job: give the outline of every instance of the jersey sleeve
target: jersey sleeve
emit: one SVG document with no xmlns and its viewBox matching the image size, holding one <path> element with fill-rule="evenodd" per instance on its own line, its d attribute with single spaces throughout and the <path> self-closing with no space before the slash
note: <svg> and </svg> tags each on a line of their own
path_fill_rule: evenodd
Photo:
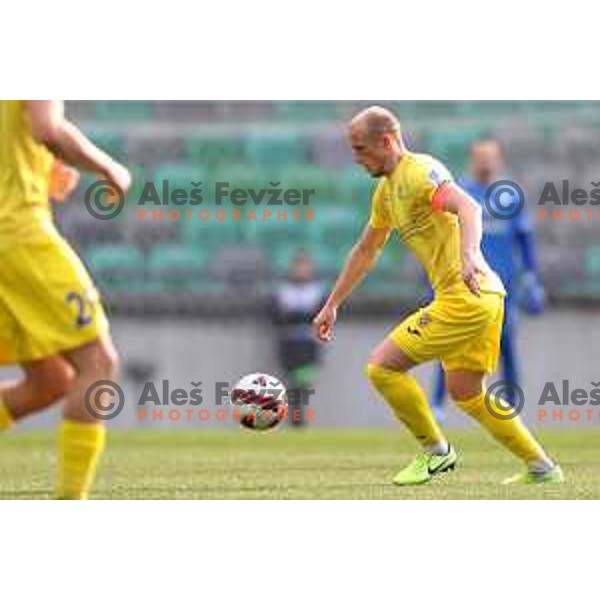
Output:
<svg viewBox="0 0 600 600">
<path fill-rule="evenodd" d="M 448 169 L 441 163 L 435 160 L 422 161 L 414 170 L 413 176 L 411 179 L 412 195 L 420 201 L 432 204 L 436 193 L 440 187 L 447 183 L 450 183 L 454 181 L 452 176 Z"/>
<path fill-rule="evenodd" d="M 385 181 L 382 179 L 377 186 L 373 195 L 371 203 L 371 211 L 369 223 L 371 227 L 376 229 L 389 228 L 393 227 L 390 215 L 389 214 L 389 203 L 386 202 L 385 187 Z"/>
</svg>

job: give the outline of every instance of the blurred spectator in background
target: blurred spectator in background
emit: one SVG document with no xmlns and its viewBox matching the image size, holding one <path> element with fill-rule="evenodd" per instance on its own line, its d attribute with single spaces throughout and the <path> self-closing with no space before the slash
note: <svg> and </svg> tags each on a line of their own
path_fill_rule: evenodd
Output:
<svg viewBox="0 0 600 600">
<path fill-rule="evenodd" d="M 544 309 L 545 293 L 540 281 L 533 229 L 527 215 L 527 201 L 521 211 L 511 218 L 501 219 L 494 217 L 489 211 L 485 202 L 486 192 L 492 184 L 500 180 L 511 180 L 505 171 L 504 155 L 500 143 L 492 138 L 477 140 L 470 149 L 470 174 L 460 178 L 458 182 L 482 207 L 483 234 L 481 247 L 488 264 L 501 278 L 507 291 L 505 303 L 505 315 L 501 343 L 503 378 L 520 386 L 520 374 L 515 346 L 518 306 L 530 314 L 540 314 Z M 435 378 L 435 387 L 432 399 L 433 410 L 438 418 L 442 418 L 446 393 L 443 371 L 438 363 Z M 515 404 L 515 395 L 513 391 L 504 397 L 510 404 Z M 520 255 L 520 260 L 515 257 L 516 252 Z"/>
<path fill-rule="evenodd" d="M 272 318 L 277 330 L 278 355 L 285 377 L 288 389 L 295 389 L 307 390 L 313 387 L 316 380 L 321 358 L 321 347 L 312 334 L 311 323 L 325 299 L 325 289 L 323 284 L 317 277 L 315 265 L 311 257 L 306 252 L 298 252 L 291 261 L 287 278 L 276 286 L 272 304 Z M 295 426 L 306 425 L 305 412 L 307 407 L 303 401 L 296 404 L 290 404 L 290 423 Z M 299 409 L 299 419 L 293 418 L 295 409 Z M 301 398 L 311 398 L 315 397 L 302 394 Z"/>
</svg>

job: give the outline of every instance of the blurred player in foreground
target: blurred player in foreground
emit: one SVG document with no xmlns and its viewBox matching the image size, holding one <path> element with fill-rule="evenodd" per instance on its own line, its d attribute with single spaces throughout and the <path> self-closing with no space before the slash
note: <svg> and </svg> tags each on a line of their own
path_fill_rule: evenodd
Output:
<svg viewBox="0 0 600 600">
<path fill-rule="evenodd" d="M 518 318 L 518 305 L 529 314 L 540 314 L 544 308 L 544 290 L 540 283 L 538 264 L 536 259 L 534 234 L 527 216 L 526 204 L 520 212 L 510 219 L 497 219 L 488 211 L 485 201 L 486 193 L 491 185 L 500 180 L 511 180 L 505 173 L 504 156 L 499 142 L 494 139 L 482 139 L 472 145 L 470 155 L 470 175 L 459 178 L 458 184 L 481 205 L 483 226 L 481 247 L 483 254 L 493 271 L 499 275 L 506 289 L 505 312 L 500 348 L 504 380 L 520 385 L 518 358 L 515 347 Z M 446 393 L 443 369 L 438 365 L 435 377 L 435 383 L 432 405 L 437 418 L 442 418 Z M 510 387 L 505 398 L 511 404 L 515 403 L 514 389 Z M 520 252 L 520 266 L 515 259 L 515 248 Z"/>
<path fill-rule="evenodd" d="M 96 288 L 78 257 L 54 227 L 48 198 L 63 199 L 72 190 L 75 174 L 57 160 L 94 173 L 118 186 L 125 194 L 131 183 L 129 171 L 96 147 L 71 123 L 65 119 L 63 103 L 58 101 L 0 101 L 0 250 L 3 259 L 0 271 L 0 364 L 19 364 L 24 372 L 25 378 L 18 382 L 0 384 L 0 430 L 6 430 L 16 421 L 43 409 L 64 398 L 63 419 L 59 434 L 56 497 L 67 499 L 85 499 L 93 481 L 97 462 L 105 442 L 105 428 L 84 404 L 86 390 L 95 382 L 114 378 L 117 366 L 117 355 L 109 334 L 107 321 Z M 101 406 L 102 398 L 100 394 L 94 400 Z"/>
<path fill-rule="evenodd" d="M 449 392 L 460 408 L 481 424 L 505 447 L 527 464 L 527 470 L 503 482 L 508 483 L 546 483 L 563 481 L 562 470 L 551 459 L 518 417 L 504 419 L 487 409 L 484 386 L 486 374 L 495 370 L 500 344 L 505 290 L 498 276 L 489 268 L 481 253 L 481 207 L 455 183 L 446 168 L 430 156 L 411 153 L 404 147 L 399 122 L 391 112 L 379 107 L 372 107 L 358 114 L 350 124 L 349 138 L 355 160 L 374 177 L 382 177 L 373 196 L 370 220 L 352 251 L 327 301 L 314 322 L 318 337 L 323 341 L 331 340 L 338 309 L 355 286 L 372 267 L 394 228 L 414 253 L 426 271 L 435 295 L 434 302 L 410 315 L 372 352 L 368 362 L 367 373 L 372 383 L 423 447 L 423 451 L 393 479 L 396 485 L 424 484 L 437 474 L 453 469 L 457 461 L 457 454 L 440 429 L 432 413 L 426 396 L 416 380 L 409 372 L 415 365 L 435 359 L 441 360 L 446 374 Z"/>
</svg>

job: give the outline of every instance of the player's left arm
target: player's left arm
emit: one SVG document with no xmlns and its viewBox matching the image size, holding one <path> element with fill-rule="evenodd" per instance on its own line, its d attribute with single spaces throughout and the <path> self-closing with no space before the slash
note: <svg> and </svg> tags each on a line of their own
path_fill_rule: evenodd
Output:
<svg viewBox="0 0 600 600">
<path fill-rule="evenodd" d="M 25 104 L 33 135 L 38 142 L 45 145 L 54 156 L 74 167 L 98 174 L 101 178 L 110 180 L 126 194 L 131 184 L 131 176 L 128 169 L 92 143 L 75 125 L 65 118 L 64 111 L 64 102 L 56 100 L 29 100 Z"/>
<path fill-rule="evenodd" d="M 482 209 L 477 202 L 454 182 L 448 181 L 441 184 L 436 190 L 432 198 L 434 209 L 449 212 L 458 216 L 460 231 L 462 270 L 463 279 L 468 287 L 474 294 L 479 295 L 481 291 L 477 276 L 478 273 L 483 273 L 484 271 L 480 262 L 481 258 L 480 248 L 482 233 Z"/>
</svg>

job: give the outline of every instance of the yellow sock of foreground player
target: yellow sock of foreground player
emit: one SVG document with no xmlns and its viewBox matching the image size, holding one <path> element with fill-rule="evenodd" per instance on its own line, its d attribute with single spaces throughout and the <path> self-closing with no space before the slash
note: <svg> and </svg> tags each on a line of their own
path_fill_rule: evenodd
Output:
<svg viewBox="0 0 600 600">
<path fill-rule="evenodd" d="M 403 422 L 406 426 L 427 450 L 441 445 L 446 446 L 446 439 L 438 426 L 432 413 L 426 396 L 414 377 L 408 373 L 390 370 L 373 364 L 367 364 L 367 371 L 368 377 L 379 392 L 389 404 L 397 418 Z"/>
<path fill-rule="evenodd" d="M 98 423 L 88 423 L 65 420 L 60 427 L 59 436 L 59 453 L 58 476 L 56 495 L 60 499 L 86 499 L 95 477 L 97 463 L 105 444 L 105 429 L 103 425 Z"/>
<path fill-rule="evenodd" d="M 458 401 L 457 405 L 465 412 L 480 423 L 483 427 L 489 431 L 493 437 L 505 447 L 528 464 L 545 463 L 552 464 L 544 450 L 518 416 L 511 418 L 502 418 L 502 416 L 508 417 L 513 410 L 506 404 L 505 416 L 500 408 L 501 405 L 496 398 L 492 396 L 491 403 L 495 408 L 497 414 L 493 414 L 485 404 L 485 394 L 482 393 L 470 399 Z"/>
<path fill-rule="evenodd" d="M 8 409 L 1 396 L 0 397 L 0 432 L 11 428 L 14 423 L 13 417 Z"/>
</svg>

